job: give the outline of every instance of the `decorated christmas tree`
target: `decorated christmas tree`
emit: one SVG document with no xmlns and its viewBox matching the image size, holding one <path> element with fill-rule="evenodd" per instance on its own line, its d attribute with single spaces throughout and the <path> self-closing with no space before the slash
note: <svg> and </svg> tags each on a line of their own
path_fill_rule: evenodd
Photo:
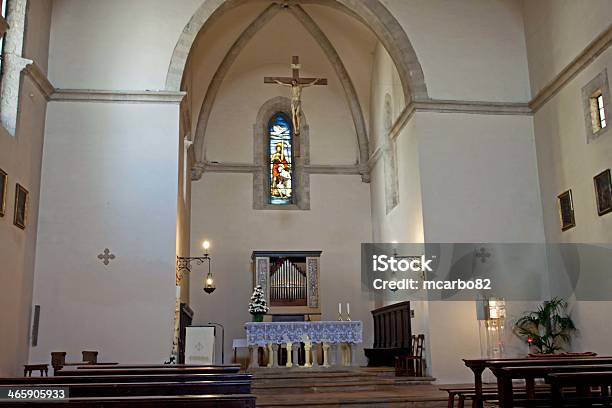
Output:
<svg viewBox="0 0 612 408">
<path fill-rule="evenodd" d="M 257 285 L 254 289 L 253 293 L 250 299 L 249 308 L 249 313 L 253 315 L 253 321 L 263 321 L 263 315 L 267 313 L 269 309 L 266 302 L 264 292 L 261 286 Z"/>
</svg>

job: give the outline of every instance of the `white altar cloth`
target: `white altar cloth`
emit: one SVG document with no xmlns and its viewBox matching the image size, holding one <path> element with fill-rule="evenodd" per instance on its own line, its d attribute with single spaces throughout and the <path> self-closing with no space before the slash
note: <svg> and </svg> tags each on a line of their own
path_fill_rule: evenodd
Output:
<svg viewBox="0 0 612 408">
<path fill-rule="evenodd" d="M 247 336 L 247 342 L 249 346 L 265 346 L 269 344 L 299 343 L 304 341 L 304 336 L 308 336 L 308 340 L 313 343 L 328 343 L 333 344 L 344 343 L 357 344 L 362 343 L 363 330 L 361 321 L 311 321 L 309 322 L 249 322 L 245 324 Z"/>
</svg>

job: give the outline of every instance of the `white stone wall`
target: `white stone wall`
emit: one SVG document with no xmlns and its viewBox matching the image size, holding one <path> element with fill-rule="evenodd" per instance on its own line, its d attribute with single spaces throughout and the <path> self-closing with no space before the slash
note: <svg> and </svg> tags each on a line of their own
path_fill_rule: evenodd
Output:
<svg viewBox="0 0 612 408">
<path fill-rule="evenodd" d="M 415 118 L 419 141 L 419 158 L 421 179 L 424 232 L 426 242 L 544 242 L 542 215 L 531 117 L 427 113 L 417 113 Z M 469 381 L 471 373 L 463 364 L 461 358 L 480 357 L 480 348 L 474 302 L 429 302 L 429 331 L 432 372 L 442 382 L 453 383 Z M 510 321 L 526 308 L 524 304 L 509 305 L 508 316 Z M 453 347 L 448 347 L 448 333 L 461 333 L 453 338 Z"/>
<path fill-rule="evenodd" d="M 366 295 L 361 292 L 360 243 L 369 241 L 371 234 L 369 186 L 362 182 L 358 175 L 311 175 L 311 209 L 307 211 L 252 210 L 252 174 L 238 174 L 205 173 L 201 180 L 193 183 L 191 229 L 192 244 L 191 251 L 193 255 L 201 253 L 201 243 L 205 238 L 211 241 L 212 268 L 217 288 L 211 296 L 202 291 L 202 280 L 207 268 L 194 266 L 191 278 L 191 305 L 195 312 L 194 325 L 215 321 L 225 325 L 225 350 L 226 362 L 230 361 L 232 339 L 245 338 L 243 323 L 251 319 L 248 310 L 248 303 L 253 286 L 250 259 L 252 250 L 322 250 L 320 279 L 322 319 L 337 320 L 338 302 L 351 302 L 351 319 L 371 322 L 371 305 Z M 370 347 L 372 340 L 372 328 L 365 324 L 364 345 Z M 365 355 L 358 351 L 359 363 L 365 363 Z"/>
<path fill-rule="evenodd" d="M 122 90 L 155 90 L 164 89 L 168 68 L 174 47 L 183 29 L 202 0 L 185 0 L 169 2 L 164 0 L 107 0 L 103 1 L 91 0 L 56 0 L 53 4 L 53 18 L 49 64 L 49 76 L 55 87 L 64 88 Z"/>
<path fill-rule="evenodd" d="M 430 98 L 456 100 L 473 100 L 526 102 L 529 98 L 529 82 L 523 25 L 520 4 L 513 0 L 501 0 L 497 1 L 479 0 L 456 1 L 452 0 L 383 0 L 382 3 L 391 11 L 402 26 L 415 49 L 424 73 Z"/>
<path fill-rule="evenodd" d="M 569 1 L 547 0 L 536 1 L 522 0 L 525 31 L 525 37 L 529 63 L 529 77 L 531 84 L 531 88 L 533 96 L 545 86 L 593 40 L 601 33 L 608 28 L 612 19 L 612 9 L 608 0 L 575 0 Z"/>
<path fill-rule="evenodd" d="M 382 156 L 376 161 L 372 171 L 371 192 L 374 242 L 543 242 L 544 237 L 532 120 L 529 116 L 480 115 L 435 112 L 416 112 L 396 138 L 397 143 L 400 197 L 398 206 L 386 216 Z M 481 356 L 475 302 L 411 302 L 415 312 L 413 332 L 426 334 L 426 351 L 430 373 L 443 383 L 457 383 L 471 381 L 471 373 L 462 363 L 461 358 Z M 394 116 L 399 115 L 403 106 L 396 99 L 398 81 L 389 57 L 383 50 L 377 49 L 372 76 L 371 135 L 372 146 L 380 147 L 384 138 L 384 98 L 386 94 L 392 95 Z M 526 309 L 525 303 L 514 302 L 508 306 L 511 316 Z M 497 95 L 496 100 L 512 100 L 518 96 L 509 92 Z M 509 353 L 517 352 L 509 335 Z M 448 334 L 453 333 L 452 347 L 449 347 Z M 470 95 L 469 82 L 461 84 Z M 429 71 L 425 70 L 426 79 Z"/>
<path fill-rule="evenodd" d="M 612 166 L 612 134 L 608 132 L 588 145 L 584 119 L 581 90 L 585 85 L 605 69 L 612 75 L 612 50 L 608 47 L 534 114 L 534 123 L 545 230 L 548 242 L 603 243 L 612 243 L 612 214 L 598 216 L 593 185 L 593 176 Z M 590 42 L 607 29 L 612 18 L 612 10 L 608 1 L 585 1 L 563 2 L 548 1 L 524 3 L 528 50 L 530 57 L 530 75 L 534 92 L 539 90 L 577 56 Z M 594 351 L 604 355 L 612 352 L 612 348 L 607 340 L 612 333 L 610 326 L 600 324 L 608 318 L 612 302 L 581 302 L 573 302 L 572 316 L 580 331 L 572 346 L 574 351 Z M 557 195 L 572 188 L 576 227 L 562 233 L 560 226 Z"/>
<path fill-rule="evenodd" d="M 33 303 L 41 306 L 39 345 L 30 349 L 30 362 L 48 361 L 50 351 L 67 351 L 69 360 L 78 361 L 82 350 L 99 350 L 101 361 L 161 363 L 168 358 L 171 349 L 174 312 L 178 162 L 179 154 L 178 131 L 178 105 L 75 102 L 52 102 L 48 109 L 44 153 L 39 230 Z M 96 256 L 107 247 L 117 257 L 106 266 Z"/>
<path fill-rule="evenodd" d="M 0 343 L 4 351 L 0 355 L 0 376 L 18 375 L 22 370 L 22 365 L 28 358 L 28 336 L 30 322 L 38 212 L 43 137 L 45 125 L 45 114 L 47 103 L 44 96 L 29 76 L 24 76 L 19 93 L 19 109 L 20 113 L 16 135 L 9 134 L 4 128 L 0 127 L 0 166 L 9 176 L 8 190 L 6 198 L 7 206 L 5 216 L 0 219 L 0 304 Z M 26 58 L 32 59 L 44 70 L 47 64 L 45 50 L 48 46 L 49 37 L 50 7 L 45 0 L 31 0 L 26 18 L 33 23 L 28 25 L 24 50 Z M 15 183 L 19 183 L 29 191 L 28 225 L 25 231 L 13 226 Z"/>
</svg>

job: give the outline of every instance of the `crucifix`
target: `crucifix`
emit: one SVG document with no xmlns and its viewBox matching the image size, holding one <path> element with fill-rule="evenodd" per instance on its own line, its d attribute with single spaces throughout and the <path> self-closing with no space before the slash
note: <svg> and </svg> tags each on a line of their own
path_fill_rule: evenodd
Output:
<svg viewBox="0 0 612 408">
<path fill-rule="evenodd" d="M 316 85 L 327 85 L 327 78 L 308 78 L 300 77 L 299 71 L 301 67 L 298 56 L 293 56 L 291 65 L 292 73 L 291 77 L 264 77 L 264 83 L 281 85 L 291 87 L 291 110 L 293 130 L 296 137 L 295 142 L 295 153 L 296 157 L 299 157 L 299 141 L 298 137 L 300 133 L 301 96 L 302 90 L 303 88 Z"/>
</svg>

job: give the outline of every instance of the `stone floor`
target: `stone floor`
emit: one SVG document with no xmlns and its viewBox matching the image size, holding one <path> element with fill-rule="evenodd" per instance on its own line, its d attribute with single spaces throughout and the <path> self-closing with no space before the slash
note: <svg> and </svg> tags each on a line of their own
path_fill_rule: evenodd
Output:
<svg viewBox="0 0 612 408">
<path fill-rule="evenodd" d="M 254 369 L 253 392 L 257 397 L 257 407 L 307 407 L 311 408 L 350 407 L 354 408 L 367 407 L 378 407 L 435 408 L 447 406 L 447 393 L 438 390 L 437 386 L 430 384 L 436 379 L 429 377 L 395 377 L 392 369 L 374 369 L 362 368 L 306 370 L 302 368 Z"/>
</svg>

